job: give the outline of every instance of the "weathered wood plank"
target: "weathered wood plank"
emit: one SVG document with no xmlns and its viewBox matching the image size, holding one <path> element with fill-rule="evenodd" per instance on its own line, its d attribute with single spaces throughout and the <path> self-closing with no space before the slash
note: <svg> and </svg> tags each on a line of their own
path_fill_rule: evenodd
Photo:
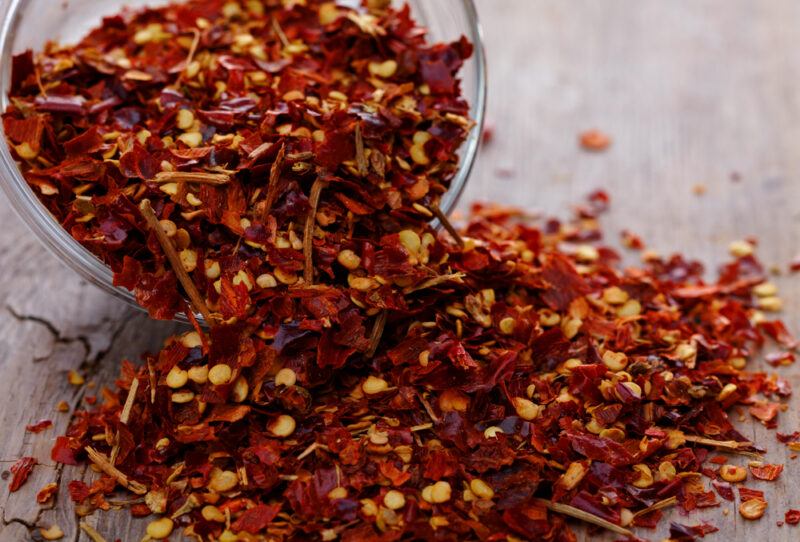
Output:
<svg viewBox="0 0 800 542">
<path fill-rule="evenodd" d="M 747 0 L 604 0 L 477 0 L 485 28 L 490 62 L 490 119 L 496 127 L 494 141 L 484 150 L 462 201 L 492 200 L 565 216 L 567 207 L 598 186 L 609 190 L 614 200 L 612 211 L 602 220 L 611 233 L 627 227 L 641 233 L 651 247 L 664 252 L 679 251 L 707 262 L 711 271 L 724 258 L 728 242 L 751 234 L 761 238 L 760 254 L 767 263 L 784 264 L 800 250 L 800 153 L 794 149 L 800 139 L 800 94 L 794 89 L 800 75 L 800 4 L 787 0 L 754 3 Z M 83 368 L 98 385 L 112 383 L 119 360 L 157 347 L 171 326 L 151 322 L 83 282 L 42 250 L 0 201 L 0 213 L 8 217 L 0 234 L 0 356 L 0 428 L 0 468 L 5 469 L 20 455 L 33 455 L 42 462 L 24 488 L 9 498 L 5 484 L 0 489 L 0 540 L 24 540 L 28 525 L 58 523 L 66 532 L 65 540 L 80 539 L 65 483 L 83 473 L 65 468 L 56 507 L 40 513 L 31 499 L 41 485 L 60 476 L 49 460 L 49 443 L 65 426 L 69 416 L 52 412 L 54 403 L 64 398 L 75 404 L 85 392 L 66 384 L 66 370 Z M 774 541 L 796 539 L 797 530 L 775 526 L 788 506 L 800 507 L 796 466 L 790 462 L 780 482 L 747 485 L 767 489 L 771 503 L 765 520 L 755 523 L 743 522 L 732 505 L 674 520 L 692 524 L 709 518 L 722 529 L 715 540 L 736 540 L 757 536 Z M 108 539 L 136 540 L 142 535 L 142 522 L 131 522 L 125 512 L 91 518 Z M 585 154 L 576 144 L 577 133 L 595 126 L 612 134 L 615 145 L 604 154 Z M 800 322 L 800 284 L 786 275 L 777 279 L 786 303 L 785 319 L 796 330 Z M 788 456 L 769 431 L 746 420 L 745 432 L 770 449 L 769 460 L 785 462 Z M 44 417 L 53 419 L 57 427 L 38 435 L 24 434 L 23 425 Z M 781 418 L 781 428 L 787 431 L 799 428 L 796 400 Z M 800 386 L 800 372 L 793 368 L 779 371 Z M 665 528 L 638 534 L 656 540 L 666 537 Z M 693 186 L 704 183 L 706 195 L 694 195 Z"/>
</svg>

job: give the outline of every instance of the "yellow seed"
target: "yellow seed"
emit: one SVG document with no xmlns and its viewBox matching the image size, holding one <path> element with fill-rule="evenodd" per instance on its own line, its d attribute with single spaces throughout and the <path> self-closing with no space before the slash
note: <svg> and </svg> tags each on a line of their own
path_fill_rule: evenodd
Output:
<svg viewBox="0 0 800 542">
<path fill-rule="evenodd" d="M 337 256 L 337 260 L 342 266 L 351 271 L 355 270 L 359 267 L 361 262 L 361 258 L 353 251 L 349 249 L 343 249 Z"/>
<path fill-rule="evenodd" d="M 232 280 L 232 284 L 235 286 L 242 284 L 244 284 L 248 290 L 252 290 L 253 286 L 252 282 L 248 274 L 243 270 L 239 270 Z"/>
<path fill-rule="evenodd" d="M 165 183 L 160 185 L 159 189 L 163 192 L 168 195 L 173 196 L 177 195 L 178 191 L 178 183 Z"/>
<path fill-rule="evenodd" d="M 512 317 L 504 317 L 499 323 L 499 328 L 501 332 L 506 335 L 511 335 L 514 331 L 516 324 L 516 320 Z"/>
<path fill-rule="evenodd" d="M 195 395 L 192 391 L 185 390 L 176 392 L 171 395 L 171 402 L 178 404 L 185 404 L 190 402 L 194 399 Z"/>
<path fill-rule="evenodd" d="M 240 540 L 238 535 L 227 529 L 218 537 L 218 542 L 237 542 Z"/>
<path fill-rule="evenodd" d="M 677 476 L 677 472 L 676 468 L 672 462 L 668 461 L 664 461 L 659 464 L 658 470 L 659 474 L 659 478 L 664 480 L 671 481 Z"/>
<path fill-rule="evenodd" d="M 186 65 L 185 74 L 188 79 L 192 79 L 197 76 L 201 68 L 201 63 L 195 60 Z"/>
<path fill-rule="evenodd" d="M 202 200 L 201 200 L 194 194 L 190 192 L 186 194 L 186 201 L 191 205 L 196 207 L 202 205 Z"/>
<path fill-rule="evenodd" d="M 361 505 L 361 512 L 366 516 L 376 516 L 378 512 L 378 507 L 376 502 L 372 499 L 363 499 L 360 501 Z"/>
<path fill-rule="evenodd" d="M 163 517 L 149 523 L 146 528 L 146 532 L 149 537 L 153 539 L 160 540 L 166 539 L 173 532 L 173 520 L 167 517 Z"/>
<path fill-rule="evenodd" d="M 745 368 L 747 361 L 744 357 L 737 356 L 729 359 L 729 363 L 734 369 L 741 370 Z"/>
<path fill-rule="evenodd" d="M 185 249 L 179 253 L 179 257 L 182 264 L 186 272 L 191 273 L 196 269 L 197 263 L 197 255 L 196 251 L 189 249 Z"/>
<path fill-rule="evenodd" d="M 764 514 L 767 507 L 767 502 L 761 499 L 749 499 L 749 500 L 742 502 L 739 507 L 740 515 L 746 519 L 751 520 L 755 520 L 761 518 Z"/>
<path fill-rule="evenodd" d="M 503 434 L 504 432 L 501 427 L 493 426 L 489 426 L 484 431 L 484 438 L 488 439 L 493 438 L 497 438 L 498 434 Z"/>
<path fill-rule="evenodd" d="M 577 247 L 575 255 L 577 260 L 584 263 L 588 263 L 596 261 L 599 257 L 599 253 L 597 249 L 590 245 L 581 245 Z"/>
<path fill-rule="evenodd" d="M 560 315 L 548 309 L 544 309 L 539 312 L 539 321 L 542 326 L 547 327 L 551 327 L 559 324 L 561 320 Z"/>
<path fill-rule="evenodd" d="M 237 486 L 239 482 L 237 474 L 233 471 L 223 470 L 217 467 L 214 467 L 210 474 L 208 487 L 213 491 L 220 493 L 223 493 L 231 490 Z"/>
<path fill-rule="evenodd" d="M 566 489 L 570 490 L 577 486 L 578 483 L 584 478 L 588 471 L 587 467 L 583 463 L 575 462 L 571 462 L 567 469 L 560 479 L 559 484 Z"/>
<path fill-rule="evenodd" d="M 618 305 L 623 304 L 630 298 L 627 292 L 616 286 L 612 286 L 604 290 L 603 295 L 603 301 L 610 304 L 614 305 Z"/>
<path fill-rule="evenodd" d="M 637 316 L 641 313 L 642 309 L 641 305 L 639 301 L 634 299 L 631 299 L 624 303 L 617 311 L 617 315 L 622 318 Z"/>
<path fill-rule="evenodd" d="M 197 366 L 191 367 L 188 371 L 188 378 L 193 382 L 200 384 L 205 384 L 208 380 L 209 369 L 207 365 Z"/>
<path fill-rule="evenodd" d="M 675 350 L 675 354 L 677 358 L 683 361 L 690 361 L 696 358 L 697 352 L 697 347 L 690 343 L 681 343 L 677 345 Z"/>
<path fill-rule="evenodd" d="M 243 376 L 239 376 L 235 381 L 233 387 L 231 395 L 231 399 L 235 402 L 239 403 L 245 401 L 248 395 L 249 391 L 249 385 L 247 381 Z"/>
<path fill-rule="evenodd" d="M 206 277 L 212 280 L 215 280 L 219 278 L 221 273 L 221 268 L 219 262 L 210 260 L 206 260 L 204 263 Z"/>
<path fill-rule="evenodd" d="M 68 373 L 68 381 L 71 385 L 78 386 L 83 385 L 85 381 L 84 377 L 79 373 L 71 369 Z"/>
<path fill-rule="evenodd" d="M 608 350 L 603 353 L 602 361 L 610 371 L 621 371 L 627 366 L 628 362 L 626 354 L 619 352 L 615 352 Z"/>
<path fill-rule="evenodd" d="M 202 339 L 198 332 L 193 331 L 185 334 L 181 337 L 180 341 L 182 345 L 189 349 L 198 347 L 202 346 Z"/>
<path fill-rule="evenodd" d="M 525 420 L 529 421 L 538 417 L 541 409 L 540 406 L 525 398 L 519 397 L 515 397 L 513 400 L 513 405 L 518 415 Z"/>
<path fill-rule="evenodd" d="M 224 523 L 226 520 L 226 516 L 220 509 L 213 505 L 207 505 L 202 508 L 201 513 L 202 517 L 207 521 L 211 521 L 215 522 Z"/>
<path fill-rule="evenodd" d="M 291 435 L 296 430 L 296 422 L 291 416 L 283 414 L 285 415 L 279 415 L 270 425 L 269 429 L 272 433 L 274 435 L 280 438 L 285 438 Z"/>
<path fill-rule="evenodd" d="M 640 399 L 642 396 L 642 391 L 640 386 L 634 382 L 630 382 L 626 381 L 621 384 L 628 389 L 634 396 Z"/>
<path fill-rule="evenodd" d="M 339 12 L 337 6 L 335 2 L 327 2 L 321 5 L 320 5 L 318 14 L 319 16 L 319 21 L 321 25 L 327 25 L 333 22 L 339 18 Z"/>
<path fill-rule="evenodd" d="M 743 467 L 727 464 L 721 466 L 719 472 L 721 478 L 726 481 L 734 483 L 744 481 L 747 477 L 747 470 Z"/>
<path fill-rule="evenodd" d="M 58 540 L 64 537 L 64 533 L 62 529 L 61 529 L 59 525 L 55 524 L 50 527 L 46 529 L 42 528 L 38 529 L 43 539 L 48 540 Z"/>
<path fill-rule="evenodd" d="M 186 132 L 178 136 L 177 139 L 182 142 L 189 147 L 194 148 L 200 146 L 203 138 L 201 133 L 197 131 L 192 132 Z"/>
<path fill-rule="evenodd" d="M 336 487 L 328 493 L 327 497 L 331 500 L 343 499 L 347 497 L 348 493 L 345 487 Z"/>
<path fill-rule="evenodd" d="M 185 131 L 190 129 L 193 125 L 195 120 L 194 114 L 188 109 L 180 109 L 176 116 L 176 124 L 178 128 Z"/>
<path fill-rule="evenodd" d="M 639 478 L 633 482 L 633 485 L 638 488 L 643 489 L 652 486 L 654 480 L 652 472 L 650 468 L 645 464 L 637 464 L 633 466 L 633 470 L 639 473 Z"/>
<path fill-rule="evenodd" d="M 351 287 L 356 290 L 361 291 L 368 291 L 379 287 L 379 283 L 376 281 L 368 277 L 356 277 L 351 274 L 348 278 L 348 282 Z"/>
<path fill-rule="evenodd" d="M 14 147 L 20 158 L 27 160 L 31 160 L 35 159 L 38 155 L 38 151 L 31 146 L 28 142 L 24 142 Z"/>
<path fill-rule="evenodd" d="M 392 510 L 397 510 L 401 509 L 405 506 L 406 500 L 404 494 L 399 491 L 395 490 L 389 490 L 385 495 L 383 501 L 388 508 Z"/>
<path fill-rule="evenodd" d="M 371 395 L 381 393 L 387 390 L 389 386 L 387 381 L 382 378 L 377 377 L 373 376 L 369 376 L 362 384 L 362 389 L 366 394 Z"/>
<path fill-rule="evenodd" d="M 432 487 L 430 495 L 431 499 L 430 502 L 439 504 L 446 502 L 450 500 L 452 491 L 449 483 L 445 481 L 439 481 L 429 487 Z"/>
<path fill-rule="evenodd" d="M 754 246 L 750 243 L 742 240 L 732 242 L 729 246 L 729 251 L 731 255 L 737 258 L 741 258 L 746 257 L 752 255 Z"/>
<path fill-rule="evenodd" d="M 427 155 L 423 146 L 421 145 L 412 145 L 409 150 L 409 153 L 412 160 L 417 164 L 425 166 L 430 164 L 430 159 Z"/>
<path fill-rule="evenodd" d="M 374 61 L 369 63 L 368 68 L 370 73 L 374 76 L 384 78 L 390 78 L 396 73 L 398 66 L 397 61 L 389 59 L 383 62 Z"/>
<path fill-rule="evenodd" d="M 568 318 L 562 321 L 562 331 L 567 339 L 571 339 L 578 335 L 582 326 L 583 321 L 579 318 Z"/>
<path fill-rule="evenodd" d="M 219 364 L 210 368 L 208 376 L 210 382 L 215 385 L 223 385 L 228 383 L 232 376 L 232 368 L 226 364 Z"/>
<path fill-rule="evenodd" d="M 722 401 L 729 397 L 733 393 L 738 389 L 737 385 L 732 383 L 728 383 L 722 389 L 717 396 L 717 401 Z"/>
<path fill-rule="evenodd" d="M 762 310 L 769 312 L 778 312 L 782 310 L 782 301 L 780 297 L 774 296 L 770 296 L 768 297 L 763 297 L 758 300 L 758 307 Z"/>
<path fill-rule="evenodd" d="M 476 478 L 470 481 L 470 489 L 475 496 L 481 499 L 488 500 L 492 499 L 494 496 L 494 491 L 489 484 L 480 479 Z"/>
<path fill-rule="evenodd" d="M 277 280 L 283 284 L 288 285 L 292 285 L 298 282 L 299 279 L 297 275 L 293 273 L 284 271 L 280 268 L 275 268 L 274 275 Z"/>
<path fill-rule="evenodd" d="M 273 288 L 277 286 L 277 282 L 274 276 L 270 274 L 267 273 L 259 275 L 256 279 L 256 284 L 259 288 L 266 289 Z"/>
<path fill-rule="evenodd" d="M 412 230 L 402 230 L 399 234 L 399 239 L 402 245 L 413 255 L 414 255 L 420 252 L 422 242 L 419 234 Z"/>
<path fill-rule="evenodd" d="M 775 296 L 778 292 L 777 286 L 773 283 L 769 282 L 765 282 L 758 285 L 753 288 L 753 292 L 756 296 L 761 297 L 766 297 Z"/>
<path fill-rule="evenodd" d="M 187 383 L 188 379 L 188 373 L 186 370 L 182 370 L 179 366 L 176 365 L 171 368 L 166 377 L 166 383 L 168 387 L 175 389 L 181 388 Z"/>
<path fill-rule="evenodd" d="M 292 369 L 288 368 L 281 368 L 275 376 L 275 384 L 279 386 L 284 386 L 289 387 L 294 386 L 297 380 L 297 375 Z"/>
</svg>

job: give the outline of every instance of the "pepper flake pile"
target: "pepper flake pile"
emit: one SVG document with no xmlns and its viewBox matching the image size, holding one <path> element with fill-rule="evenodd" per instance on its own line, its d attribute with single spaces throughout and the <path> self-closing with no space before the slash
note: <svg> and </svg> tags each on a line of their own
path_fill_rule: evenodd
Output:
<svg viewBox="0 0 800 542">
<path fill-rule="evenodd" d="M 758 306 L 766 275 L 752 253 L 724 265 L 716 282 L 704 283 L 702 265 L 681 258 L 649 259 L 643 267 L 621 269 L 617 253 L 594 242 L 600 238 L 595 215 L 607 205 L 607 196 L 598 192 L 571 223 L 535 222 L 512 210 L 478 206 L 460 234 L 462 247 L 447 234 L 433 235 L 426 264 L 396 236 L 385 237 L 379 247 L 404 255 L 391 280 L 409 283 L 406 306 L 387 311 L 386 324 L 373 356 L 353 353 L 339 369 L 320 363 L 335 343 L 318 341 L 316 352 L 306 350 L 319 325 L 313 322 L 286 322 L 269 338 L 243 324 L 213 326 L 207 334 L 194 331 L 168 339 L 160 354 L 148 356 L 140 369 L 125 363 L 117 390 L 95 409 L 78 412 L 75 423 L 52 451 L 54 460 L 69 463 L 91 460 L 105 475 L 91 485 L 75 480 L 68 486 L 81 514 L 106 506 L 106 498 L 120 486 L 144 498 L 130 507 L 134 516 L 159 515 L 147 532 L 181 531 L 200 540 L 575 540 L 567 518 L 575 518 L 632 538 L 657 525 L 666 507 L 689 511 L 739 499 L 737 510 L 746 519 L 760 519 L 769 505 L 764 493 L 743 486 L 749 479 L 776 480 L 783 467 L 756 461 L 762 450 L 733 427 L 726 412 L 740 404 L 771 425 L 791 388 L 783 378 L 745 370 L 748 362 L 768 339 L 791 351 L 797 344 L 780 322 L 769 320 Z M 715 531 L 713 525 L 671 525 L 672 537 L 684 540 Z M 421 266 L 441 277 L 416 282 Z"/>
<path fill-rule="evenodd" d="M 49 46 L 42 55 L 17 55 L 4 127 L 27 179 L 63 226 L 113 268 L 117 284 L 128 287 L 155 318 L 200 312 L 208 325 L 172 337 L 139 367 L 125 361 L 115 390 L 105 390 L 54 443 L 52 460 L 65 464 L 91 463 L 99 475 L 92 483 L 74 480 L 67 487 L 80 517 L 124 502 L 134 517 L 150 516 L 145 539 L 161 540 L 177 534 L 203 541 L 575 541 L 568 519 L 576 519 L 631 539 L 656 526 L 668 506 L 690 511 L 737 499 L 741 517 L 758 520 L 769 507 L 764 492 L 745 487 L 748 479 L 776 480 L 783 468 L 758 461 L 762 450 L 733 427 L 727 413 L 738 404 L 772 428 L 791 387 L 783 378 L 746 370 L 767 340 L 785 350 L 769 358 L 776 366 L 793 362 L 796 342 L 783 325 L 765 315 L 781 305 L 750 245 L 737 244 L 715 283 L 704 282 L 702 265 L 676 256 L 664 259 L 649 255 L 642 266 L 623 268 L 615 251 L 601 245 L 597 217 L 609 203 L 605 193 L 594 193 L 571 222 L 538 221 L 512 210 L 477 205 L 464 228 L 453 229 L 437 205 L 457 167 L 456 151 L 471 127 L 455 74 L 472 49 L 466 41 L 429 45 L 407 9 L 391 10 L 383 0 L 368 0 L 357 10 L 314 0 L 226 2 L 196 1 L 111 17 L 75 47 Z M 689 540 L 715 531 L 714 525 L 674 525 L 669 528 L 672 539 Z M 24 484 L 36 461 L 25 457 L 14 465 L 13 490 Z M 53 483 L 40 490 L 39 502 L 48 503 L 59 488 Z M 800 433 L 778 435 L 790 448 L 800 442 Z M 50 525 L 40 535 L 55 540 L 64 533 Z M 438 233 L 426 222 L 438 216 L 446 230 Z M 79 525 L 96 541 L 103 536 L 83 521 Z M 642 249 L 641 240 L 626 232 L 629 247 Z M 784 521 L 796 525 L 800 513 L 789 509 Z"/>
</svg>

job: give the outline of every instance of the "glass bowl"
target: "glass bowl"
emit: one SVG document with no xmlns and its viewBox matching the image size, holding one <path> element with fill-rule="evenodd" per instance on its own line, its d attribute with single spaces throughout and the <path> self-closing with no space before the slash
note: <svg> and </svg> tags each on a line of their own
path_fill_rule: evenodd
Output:
<svg viewBox="0 0 800 542">
<path fill-rule="evenodd" d="M 119 12 L 124 5 L 133 8 L 166 4 L 163 0 L 0 0 L 2 23 L 0 30 L 0 109 L 5 110 L 8 104 L 8 90 L 10 86 L 11 56 L 29 49 L 39 52 L 47 41 L 74 43 L 100 23 L 102 18 Z M 481 31 L 473 0 L 408 0 L 416 21 L 428 28 L 430 42 L 454 41 L 464 34 L 475 46 L 475 52 L 465 65 L 461 73 L 463 92 L 470 105 L 470 116 L 475 122 L 475 126 L 460 151 L 461 163 L 459 170 L 441 204 L 442 209 L 446 214 L 454 208 L 465 186 L 477 154 L 483 126 L 486 97 L 486 70 Z M 113 286 L 111 269 L 71 237 L 40 202 L 18 169 L 3 135 L 0 139 L 0 185 L 16 212 L 45 246 L 88 281 L 131 304 L 138 307 L 131 291 Z M 357 5 L 359 0 L 339 0 L 342 5 Z M 396 0 L 393 4 L 402 5 L 407 0 Z"/>
</svg>

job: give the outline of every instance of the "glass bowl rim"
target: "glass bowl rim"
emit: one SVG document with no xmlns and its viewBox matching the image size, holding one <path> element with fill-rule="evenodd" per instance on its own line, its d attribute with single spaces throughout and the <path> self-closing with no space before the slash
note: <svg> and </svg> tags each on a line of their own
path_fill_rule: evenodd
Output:
<svg viewBox="0 0 800 542">
<path fill-rule="evenodd" d="M 118 298 L 139 309 L 144 310 L 136 301 L 133 292 L 113 284 L 113 271 L 89 250 L 76 241 L 61 225 L 40 201 L 26 181 L 10 152 L 3 126 L 0 122 L 0 187 L 5 194 L 16 214 L 43 245 L 60 260 L 86 280 Z M 461 150 L 461 163 L 449 189 L 442 198 L 441 210 L 448 215 L 456 206 L 464 190 L 478 154 L 484 125 L 487 97 L 487 69 L 482 30 L 474 0 L 461 0 L 469 25 L 469 39 L 474 46 L 474 58 L 477 88 L 475 93 L 474 102 L 470 104 L 470 115 L 474 124 Z M 10 49 L 20 17 L 20 11 L 28 0 L 11 0 L 0 27 L 0 59 L 10 59 L 14 53 Z M 5 111 L 10 102 L 7 91 L 10 87 L 11 62 L 3 62 L 0 68 L 0 111 Z M 438 228 L 442 225 L 436 220 L 431 223 Z M 181 314 L 177 319 L 185 321 L 185 316 Z"/>
</svg>

